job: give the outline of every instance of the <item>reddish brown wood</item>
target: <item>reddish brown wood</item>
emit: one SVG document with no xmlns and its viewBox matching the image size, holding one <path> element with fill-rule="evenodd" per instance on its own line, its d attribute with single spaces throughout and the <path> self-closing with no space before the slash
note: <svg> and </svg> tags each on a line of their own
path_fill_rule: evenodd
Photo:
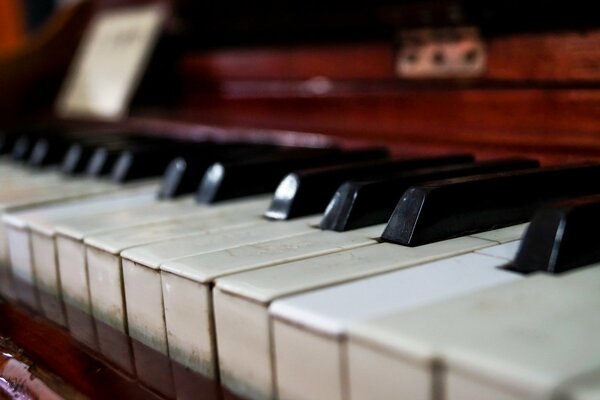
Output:
<svg viewBox="0 0 600 400">
<path fill-rule="evenodd" d="M 436 90 L 432 89 L 398 88 L 394 90 L 383 90 L 365 94 L 360 92 L 317 96 L 269 96 L 255 97 L 238 95 L 220 99 L 200 95 L 187 98 L 184 105 L 195 121 L 263 128 L 273 128 L 323 133 L 346 137 L 378 139 L 393 143 L 405 143 L 475 149 L 495 152 L 545 154 L 552 157 L 592 157 L 598 159 L 600 155 L 600 89 L 489 89 L 481 88 Z"/>
<path fill-rule="evenodd" d="M 335 80 L 367 80 L 394 79 L 394 46 L 391 40 L 387 42 L 310 46 L 216 50 L 212 52 L 187 54 L 180 62 L 180 70 L 183 76 L 191 80 L 201 79 L 214 81 L 288 79 L 308 79 L 318 76 L 326 77 Z M 576 81 L 597 82 L 600 78 L 600 30 L 582 33 L 576 32 L 528 34 L 496 37 L 487 39 L 487 70 L 482 79 L 517 81 Z"/>
<path fill-rule="evenodd" d="M 487 44 L 489 53 L 487 78 L 510 80 L 549 81 L 581 81 L 598 83 L 600 79 L 600 30 L 586 32 L 571 32 L 517 35 L 493 39 Z"/>
<path fill-rule="evenodd" d="M 0 54 L 4 53 L 5 54 L 18 46 L 25 37 L 25 23 L 21 1 L 17 0 L 5 0 L 0 3 Z"/>
<path fill-rule="evenodd" d="M 31 113 L 40 109 L 50 107 L 59 84 L 63 77 L 76 48 L 80 37 L 87 23 L 90 13 L 89 3 L 82 2 L 64 7 L 40 33 L 30 39 L 21 47 L 6 57 L 0 57 L 0 87 L 2 91 L 0 98 L 0 117 L 3 125 L 20 117 L 25 118 Z"/>
<path fill-rule="evenodd" d="M 7 335 L 19 346 L 25 350 L 29 358 L 61 377 L 72 387 L 81 393 L 92 398 L 145 398 L 148 394 L 141 390 L 131 379 L 126 379 L 123 375 L 92 356 L 63 330 L 21 308 L 4 303 L 0 307 L 0 327 L 3 335 Z"/>
<path fill-rule="evenodd" d="M 235 80 L 286 79 L 306 79 L 318 76 L 322 76 L 334 79 L 377 79 L 393 77 L 393 53 L 389 43 L 367 43 L 363 44 L 345 44 L 334 46 L 322 46 L 287 48 L 232 49 L 206 53 L 190 54 L 182 59 L 180 67 L 182 75 L 194 79 L 202 79 L 220 81 Z"/>
<path fill-rule="evenodd" d="M 208 400 L 217 400 L 225 396 L 232 399 L 241 400 L 220 387 L 219 383 L 197 374 L 169 359 L 164 355 L 153 350 L 98 321 L 94 320 L 82 311 L 78 311 L 78 315 L 91 324 L 97 335 L 103 334 L 105 339 L 109 338 L 113 344 L 110 356 L 105 349 L 101 352 L 77 341 L 69 332 L 31 310 L 18 304 L 5 302 L 0 299 L 0 351 L 5 351 L 29 365 L 33 375 L 55 392 L 68 399 L 77 399 L 83 396 L 93 399 L 142 399 L 146 400 L 173 399 L 183 400 L 200 398 Z M 122 367 L 126 364 L 134 365 L 133 357 L 140 357 L 142 361 L 135 364 L 151 366 L 152 376 L 141 376 L 133 367 L 129 370 Z M 49 301 L 50 297 L 21 282 L 15 282 L 14 288 L 40 296 L 40 301 Z M 122 353 L 119 344 L 135 348 L 135 352 Z M 3 344 L 2 337 L 9 337 L 11 345 L 8 349 Z M 69 320 L 71 329 L 79 329 L 74 320 Z M 0 378 L 4 375 L 0 367 Z"/>
</svg>

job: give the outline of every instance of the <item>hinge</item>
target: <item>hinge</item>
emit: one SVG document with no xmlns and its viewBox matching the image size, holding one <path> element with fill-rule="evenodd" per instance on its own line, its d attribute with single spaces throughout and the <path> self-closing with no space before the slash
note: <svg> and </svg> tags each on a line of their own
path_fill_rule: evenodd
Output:
<svg viewBox="0 0 600 400">
<path fill-rule="evenodd" d="M 471 27 L 459 27 L 457 28 L 422 29 L 399 32 L 395 67 L 398 77 L 408 79 L 447 78 L 465 78 L 481 76 L 485 72 L 486 64 L 486 52 L 484 44 L 477 28 Z"/>
</svg>

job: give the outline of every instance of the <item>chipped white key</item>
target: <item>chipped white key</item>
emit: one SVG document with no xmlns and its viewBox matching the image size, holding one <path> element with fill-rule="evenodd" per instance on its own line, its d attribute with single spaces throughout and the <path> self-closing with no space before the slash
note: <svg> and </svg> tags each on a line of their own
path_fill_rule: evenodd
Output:
<svg viewBox="0 0 600 400">
<path fill-rule="evenodd" d="M 227 248 L 216 251 L 214 244 L 197 238 L 188 243 L 171 241 L 130 249 L 122 253 L 129 331 L 133 337 L 160 351 L 166 352 L 168 343 L 171 356 L 182 364 L 207 375 L 214 376 L 214 350 L 210 343 L 214 338 L 212 329 L 199 328 L 204 333 L 201 341 L 196 340 L 197 334 L 193 327 L 200 326 L 210 319 L 210 304 L 197 292 L 189 291 L 187 287 L 210 286 L 214 278 L 237 272 L 333 252 L 375 243 L 372 238 L 378 236 L 383 229 L 382 225 L 344 233 L 326 232 L 313 228 L 302 234 L 294 230 L 294 236 L 286 235 L 275 239 L 278 228 L 287 230 L 290 222 L 267 222 L 268 226 L 261 238 L 251 231 L 242 236 L 254 237 L 252 243 L 244 239 L 245 244 L 238 239 L 223 241 Z M 186 309 L 204 310 L 203 315 L 195 315 L 193 321 L 189 318 L 180 319 L 183 301 Z M 163 291 L 159 266 L 164 270 L 168 281 L 164 295 L 165 307 L 163 312 Z M 165 324 L 165 311 L 171 323 L 168 331 L 169 341 Z M 307 226 L 317 221 L 309 217 Z M 185 253 L 194 254 L 182 258 Z M 190 302 L 190 295 L 196 300 Z"/>
<path fill-rule="evenodd" d="M 273 341 L 277 397 L 300 399 L 338 399 L 347 398 L 346 354 L 345 341 L 348 324 L 380 315 L 414 308 L 520 278 L 520 275 L 496 268 L 504 262 L 499 258 L 471 253 L 344 284 L 278 300 L 271 304 L 270 313 L 273 319 Z M 373 392 L 373 398 L 379 397 Z"/>
<path fill-rule="evenodd" d="M 390 393 L 409 393 L 413 399 L 434 399 L 441 395 L 446 399 L 555 399 L 554 395 L 570 380 L 600 368 L 600 348 L 597 344 L 597 333 L 600 329 L 600 317 L 596 311 L 600 305 L 600 264 L 564 274 L 554 276 L 534 274 L 514 282 L 404 312 L 391 313 L 350 326 L 348 352 L 351 399 L 371 398 L 373 388 L 390 384 Z M 383 375 L 377 375 L 385 368 Z"/>
<path fill-rule="evenodd" d="M 213 297 L 219 364 L 223 384 L 234 392 L 247 396 L 261 398 L 273 396 L 274 386 L 272 359 L 270 355 L 271 340 L 267 307 L 277 298 L 395 270 L 469 252 L 495 244 L 490 241 L 469 237 L 463 237 L 418 247 L 407 247 L 384 243 L 294 262 L 233 275 L 217 279 Z"/>
</svg>

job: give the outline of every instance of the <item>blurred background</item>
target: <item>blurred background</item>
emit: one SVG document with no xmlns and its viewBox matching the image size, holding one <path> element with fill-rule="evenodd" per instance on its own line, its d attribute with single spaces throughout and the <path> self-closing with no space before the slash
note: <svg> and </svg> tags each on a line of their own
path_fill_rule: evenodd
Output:
<svg viewBox="0 0 600 400">
<path fill-rule="evenodd" d="M 2 0 L 0 3 L 0 53 L 5 54 L 15 50 L 23 41 L 29 35 L 34 33 L 43 26 L 43 25 L 57 9 L 70 3 L 74 3 L 80 0 Z"/>
</svg>

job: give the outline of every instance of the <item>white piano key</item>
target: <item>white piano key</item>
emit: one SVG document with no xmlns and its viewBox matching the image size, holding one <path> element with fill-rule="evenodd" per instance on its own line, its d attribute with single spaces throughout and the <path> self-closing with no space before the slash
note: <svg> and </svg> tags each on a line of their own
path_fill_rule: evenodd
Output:
<svg viewBox="0 0 600 400">
<path fill-rule="evenodd" d="M 500 245 L 490 247 L 478 250 L 477 253 L 491 256 L 496 257 L 503 260 L 510 261 L 514 258 L 518 251 L 519 247 L 521 243 L 521 240 L 516 240 L 514 241 L 506 242 Z"/>
<path fill-rule="evenodd" d="M 561 388 L 557 390 L 555 398 L 563 400 L 596 400 L 600 398 L 600 367 L 571 378 L 561 384 Z"/>
<path fill-rule="evenodd" d="M 407 247 L 384 243 L 276 266 L 264 268 L 217 279 L 213 299 L 220 371 L 223 384 L 236 393 L 261 397 L 273 397 L 274 385 L 270 353 L 271 341 L 267 306 L 277 298 L 346 282 L 469 252 L 495 244 L 490 241 L 469 237 L 463 237 L 418 247 Z"/>
<path fill-rule="evenodd" d="M 24 197 L 17 201 L 13 199 L 12 203 L 5 203 L 2 208 L 2 212 L 18 212 L 23 209 L 29 209 L 33 207 L 45 207 L 52 206 L 61 202 L 74 203 L 78 201 L 85 201 L 96 196 L 108 195 L 121 190 L 122 186 L 103 182 L 89 181 L 83 182 L 82 180 L 79 184 L 69 186 L 71 187 L 56 186 L 44 187 L 43 190 L 34 190 L 30 193 L 32 197 Z M 20 270 L 14 274 L 25 282 L 32 283 L 36 282 L 35 278 L 34 267 L 31 265 L 32 259 L 31 255 L 24 255 L 17 258 L 18 262 L 15 267 Z M 13 271 L 5 271 L 10 267 L 8 238 L 5 237 L 11 230 L 0 229 L 0 267 L 5 275 L 11 275 Z M 9 225 L 18 230 L 26 229 L 26 226 L 18 219 L 10 218 Z M 131 188 L 138 188 L 151 186 L 155 187 L 155 183 L 151 184 L 147 181 L 129 185 Z M 16 245 L 20 250 L 31 251 L 31 245 L 25 246 Z M 8 198 L 10 193 L 2 191 Z M 3 293 L 6 286 L 7 285 L 3 284 Z M 24 236 L 17 232 L 17 236 Z M 21 240 L 28 240 L 25 236 Z M 21 190 L 19 196 L 23 195 Z"/>
<path fill-rule="evenodd" d="M 185 196 L 181 198 L 173 201 L 156 201 L 141 207 L 141 206 L 121 208 L 96 214 L 81 216 L 64 221 L 62 224 L 56 226 L 56 231 L 61 235 L 78 240 L 82 240 L 87 236 L 93 234 L 100 234 L 104 232 L 163 221 L 183 216 L 191 212 L 197 212 L 205 209 L 205 206 L 196 204 L 194 200 L 191 196 Z"/>
<path fill-rule="evenodd" d="M 395 388 L 415 395 L 410 398 L 432 398 L 432 390 L 447 399 L 553 399 L 556 392 L 568 380 L 600 368 L 600 348 L 597 344 L 597 333 L 600 329 L 600 317 L 596 311 L 600 303 L 600 264 L 566 274 L 554 276 L 535 274 L 510 283 L 405 312 L 392 313 L 353 325 L 349 328 L 349 374 L 351 382 L 351 399 L 360 399 L 367 388 L 375 386 L 380 368 L 371 362 L 385 357 L 395 367 Z M 420 379 L 407 379 L 399 372 L 410 369 Z"/>
<path fill-rule="evenodd" d="M 101 235 L 92 235 L 85 240 L 86 247 L 89 287 L 92 305 L 92 312 L 94 316 L 121 331 L 125 331 L 125 310 L 120 253 L 128 248 L 168 240 L 185 243 L 187 235 L 195 239 L 200 235 L 203 241 L 215 247 L 227 245 L 229 238 L 257 236 L 270 234 L 275 229 L 259 217 L 261 212 L 254 207 L 241 206 L 236 208 L 228 207 L 217 212 L 207 211 L 200 216 L 189 218 L 184 222 L 173 221 L 120 230 Z M 307 223 L 293 224 L 296 229 L 309 229 Z"/>
<path fill-rule="evenodd" d="M 26 186 L 13 190 L 0 193 L 0 202 L 4 205 L 5 209 L 15 210 L 64 200 L 72 198 L 84 197 L 95 194 L 110 192 L 118 189 L 119 185 L 113 183 L 101 181 L 69 178 L 50 184 L 39 187 L 31 186 Z"/>
<path fill-rule="evenodd" d="M 529 223 L 523 223 L 525 224 L 520 224 L 506 227 L 483 232 L 481 232 L 470 235 L 471 236 L 500 243 L 504 243 L 520 239 L 522 238 L 524 233 L 529 225 Z"/>
<path fill-rule="evenodd" d="M 176 313 L 168 317 L 173 323 L 169 328 L 169 347 L 172 357 L 186 366 L 206 374 L 214 374 L 214 370 L 205 366 L 213 367 L 211 355 L 214 350 L 196 345 L 197 334 L 190 329 L 187 319 L 179 321 L 179 301 L 185 301 L 188 292 L 193 297 L 198 285 L 189 281 L 195 281 L 201 285 L 209 285 L 216 277 L 239 271 L 261 267 L 374 243 L 371 238 L 379 236 L 383 228 L 381 225 L 345 233 L 327 232 L 312 228 L 306 233 L 274 239 L 275 235 L 268 232 L 276 227 L 286 227 L 290 222 L 266 222 L 270 226 L 265 232 L 266 236 L 254 240 L 261 239 L 257 243 L 238 245 L 242 242 L 230 239 L 222 242 L 227 246 L 240 245 L 220 250 L 197 254 L 198 252 L 210 250 L 202 242 L 188 243 L 183 251 L 177 248 L 185 244 L 164 242 L 127 250 L 122 253 L 129 331 L 133 337 L 160 351 L 167 351 L 167 337 L 162 300 L 161 274 L 158 269 L 161 264 L 174 276 L 169 277 L 169 290 L 165 297 L 165 307 Z M 206 298 L 202 294 L 197 307 L 205 312 L 195 320 L 202 324 L 208 319 L 211 308 Z M 207 334 L 208 341 L 203 342 L 211 348 L 212 329 Z M 186 252 L 195 255 L 167 261 Z M 147 298 L 161 299 L 148 305 Z M 307 225 L 311 225 L 317 221 L 310 218 Z M 201 360 L 199 356 L 208 357 Z"/>
<path fill-rule="evenodd" d="M 25 230 L 15 229 L 11 229 L 7 231 L 8 245 L 11 250 L 10 255 L 10 261 L 13 278 L 17 284 L 32 288 L 35 286 L 32 261 L 31 256 L 31 246 L 28 234 Z M 16 293 L 18 299 L 19 299 L 29 306 L 36 309 L 39 307 L 37 296 L 32 296 L 32 290 L 21 290 Z"/>
<path fill-rule="evenodd" d="M 65 179 L 64 175 L 54 168 L 47 168 L 43 170 L 37 170 L 29 168 L 23 164 L 15 164 L 8 171 L 0 175 L 0 181 L 5 189 L 2 191 L 6 194 L 11 190 L 28 186 L 29 187 L 42 187 L 50 185 Z"/>
<path fill-rule="evenodd" d="M 215 252 L 226 251 L 231 246 L 237 246 L 300 235 L 315 230 L 312 226 L 318 222 L 319 217 L 308 217 L 290 222 L 282 222 L 264 221 L 254 226 L 228 230 L 223 232 L 213 234 L 207 231 L 203 234 L 187 237 L 180 240 L 171 240 L 134 248 L 122 252 L 126 301 L 130 334 L 147 345 L 160 351 L 166 352 L 166 338 L 162 304 L 162 293 L 159 266 L 163 261 L 191 254 L 211 254 Z M 149 296 L 160 300 L 153 307 L 149 307 L 145 299 Z M 140 280 L 145 281 L 140 285 Z"/>
<path fill-rule="evenodd" d="M 159 202 L 142 207 L 118 209 L 108 213 L 102 213 L 87 217 L 70 219 L 55 227 L 59 275 L 62 283 L 62 289 L 64 300 L 91 314 L 86 256 L 85 251 L 84 238 L 93 234 L 101 234 L 142 225 L 184 219 L 200 215 L 210 207 L 196 204 L 191 198 L 187 197 L 177 201 Z M 243 206 L 249 208 L 264 209 L 268 204 L 269 199 L 264 196 L 228 202 L 210 208 L 212 209 L 223 208 Z"/>
<path fill-rule="evenodd" d="M 155 184 L 125 186 L 117 192 L 83 199 L 71 199 L 60 203 L 25 211 L 11 213 L 3 215 L 3 221 L 7 236 L 15 236 L 11 241 L 15 246 L 9 250 L 11 259 L 10 264 L 14 275 L 27 282 L 38 285 L 40 290 L 44 290 L 51 294 L 57 293 L 59 289 L 56 284 L 55 252 L 41 236 L 51 238 L 54 233 L 53 225 L 62 220 L 78 215 L 84 215 L 126 205 L 140 205 L 154 201 L 156 188 Z M 34 243 L 31 231 L 39 231 L 38 244 Z M 35 256 L 36 249 L 41 250 L 51 250 L 51 252 L 45 251 Z M 39 280 L 38 277 L 49 277 L 51 281 Z M 41 263 L 41 272 L 36 267 L 36 263 Z M 22 240 L 23 244 L 19 245 Z"/>
<path fill-rule="evenodd" d="M 36 287 L 39 291 L 48 295 L 57 301 L 43 301 L 40 305 L 44 315 L 51 320 L 62 326 L 67 326 L 66 318 L 62 305 L 62 299 L 60 287 L 60 283 L 56 261 L 56 249 L 53 235 L 51 236 L 43 235 L 34 231 L 30 231 L 31 243 L 31 249 L 33 253 L 33 267 L 34 279 Z"/>
<path fill-rule="evenodd" d="M 345 337 L 348 324 L 391 312 L 410 309 L 477 290 L 519 279 L 520 275 L 498 269 L 502 262 L 499 258 L 472 253 L 442 260 L 349 283 L 277 300 L 270 305 L 270 314 L 273 319 L 273 342 L 277 388 L 277 396 L 281 398 L 310 399 L 345 399 L 347 392 L 344 360 L 348 357 L 345 352 Z"/>
</svg>

